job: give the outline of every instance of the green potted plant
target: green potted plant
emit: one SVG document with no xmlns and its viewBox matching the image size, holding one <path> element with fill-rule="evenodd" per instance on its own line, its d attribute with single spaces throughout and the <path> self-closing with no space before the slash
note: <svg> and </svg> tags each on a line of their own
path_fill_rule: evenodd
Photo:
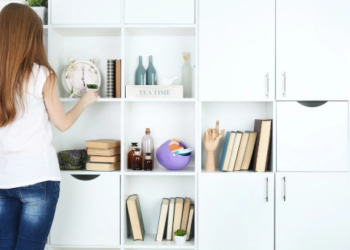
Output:
<svg viewBox="0 0 350 250">
<path fill-rule="evenodd" d="M 47 24 L 48 10 L 47 11 L 48 5 L 48 0 L 27 0 L 27 4 L 35 11 L 42 20 L 44 25 Z"/>
<path fill-rule="evenodd" d="M 87 92 L 93 90 L 98 89 L 98 85 L 94 84 L 87 84 L 86 86 L 86 90 Z"/>
<path fill-rule="evenodd" d="M 185 244 L 186 240 L 186 236 L 187 234 L 185 230 L 179 229 L 174 232 L 175 238 L 175 240 L 176 244 L 180 245 Z"/>
</svg>

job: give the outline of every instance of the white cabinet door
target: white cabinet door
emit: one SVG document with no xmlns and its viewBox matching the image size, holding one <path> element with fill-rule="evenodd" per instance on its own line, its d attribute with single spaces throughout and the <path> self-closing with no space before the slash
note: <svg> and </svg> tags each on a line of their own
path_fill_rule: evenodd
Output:
<svg viewBox="0 0 350 250">
<path fill-rule="evenodd" d="M 97 175 L 92 174 L 80 175 L 76 175 L 66 172 L 62 174 L 61 191 L 56 213 L 50 235 L 50 244 L 57 245 L 80 246 L 116 246 L 120 244 L 120 176 L 113 173 L 108 173 Z"/>
<path fill-rule="evenodd" d="M 325 0 L 321 1 L 317 0 L 295 0 L 291 1 L 283 0 L 276 0 L 276 15 L 276 98 L 279 100 L 347 100 L 350 96 L 350 78 L 349 74 L 350 64 L 350 17 L 349 13 L 350 5 L 350 1 L 342 0 Z M 286 81 L 284 86 L 284 72 L 286 72 Z M 283 94 L 285 85 L 286 90 L 285 97 Z"/>
<path fill-rule="evenodd" d="M 214 249 L 227 250 L 237 249 L 242 250 L 274 250 L 274 173 L 234 173 L 203 173 L 199 175 L 199 227 L 198 249 L 203 250 L 212 250 Z M 212 234 L 207 232 L 212 230 Z M 212 237 L 207 237 L 209 233 Z"/>
<path fill-rule="evenodd" d="M 125 23 L 128 24 L 195 24 L 195 0 L 125 0 Z"/>
<path fill-rule="evenodd" d="M 341 250 L 350 249 L 350 218 L 349 214 L 350 208 L 350 175 L 346 173 L 276 173 L 276 250 L 328 250 L 332 249 L 337 250 Z M 285 183 L 283 179 L 285 176 Z"/>
<path fill-rule="evenodd" d="M 277 171 L 348 171 L 348 102 L 332 101 L 323 104 L 318 102 L 277 102 Z M 322 104 L 318 107 L 309 107 L 315 104 Z"/>
<path fill-rule="evenodd" d="M 98 25 L 119 24 L 121 19 L 121 0 L 105 0 L 101 1 L 85 0 L 51 0 L 51 24 L 56 25 L 88 25 Z"/>
<path fill-rule="evenodd" d="M 256 0 L 235 1 L 219 0 L 199 0 L 199 95 L 201 100 L 274 100 L 275 94 L 275 89 L 274 85 L 275 79 L 275 0 L 269 0 L 262 1 Z"/>
</svg>

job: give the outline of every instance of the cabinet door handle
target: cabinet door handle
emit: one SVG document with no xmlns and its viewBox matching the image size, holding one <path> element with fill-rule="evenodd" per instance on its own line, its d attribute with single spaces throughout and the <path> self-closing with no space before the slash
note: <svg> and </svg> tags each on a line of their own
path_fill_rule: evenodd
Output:
<svg viewBox="0 0 350 250">
<path fill-rule="evenodd" d="M 90 175 L 76 174 L 72 174 L 71 176 L 79 180 L 84 181 L 88 181 L 93 180 L 99 177 L 101 175 Z"/>
<path fill-rule="evenodd" d="M 284 185 L 284 193 L 283 200 L 286 201 L 286 177 L 283 177 Z"/>
<path fill-rule="evenodd" d="M 267 203 L 268 201 L 268 178 L 266 178 L 266 199 L 265 197 Z"/>
<path fill-rule="evenodd" d="M 283 83 L 283 96 L 286 97 L 286 72 L 284 72 L 283 75 L 283 80 L 284 78 Z"/>
<path fill-rule="evenodd" d="M 269 73 L 267 73 L 266 76 L 266 98 L 270 97 L 269 96 Z"/>
</svg>

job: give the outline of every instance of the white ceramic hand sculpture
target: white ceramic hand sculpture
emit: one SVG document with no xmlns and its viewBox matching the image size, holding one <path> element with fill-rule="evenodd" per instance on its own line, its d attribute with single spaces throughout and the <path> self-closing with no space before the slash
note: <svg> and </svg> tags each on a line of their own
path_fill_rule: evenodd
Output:
<svg viewBox="0 0 350 250">
<path fill-rule="evenodd" d="M 204 144 L 206 151 L 207 149 L 206 163 L 205 170 L 208 171 L 214 171 L 216 170 L 215 161 L 215 150 L 217 149 L 220 139 L 224 134 L 226 130 L 222 130 L 219 135 L 219 121 L 216 121 L 216 126 L 214 130 L 210 128 L 205 132 L 204 137 Z"/>
</svg>

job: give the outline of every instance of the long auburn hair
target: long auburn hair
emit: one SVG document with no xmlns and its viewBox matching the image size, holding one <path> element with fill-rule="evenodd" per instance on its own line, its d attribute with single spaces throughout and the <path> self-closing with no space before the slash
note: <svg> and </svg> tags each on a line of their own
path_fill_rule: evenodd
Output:
<svg viewBox="0 0 350 250">
<path fill-rule="evenodd" d="M 25 110 L 25 96 L 28 85 L 28 81 L 31 75 L 34 63 L 44 66 L 51 72 L 50 77 L 53 77 L 52 86 L 49 88 L 53 88 L 55 84 L 56 74 L 49 64 L 45 50 L 43 40 L 43 22 L 35 12 L 28 6 L 22 4 L 12 3 L 5 6 L 0 13 L 0 128 L 6 126 L 15 120 L 17 113 Z"/>
</svg>

